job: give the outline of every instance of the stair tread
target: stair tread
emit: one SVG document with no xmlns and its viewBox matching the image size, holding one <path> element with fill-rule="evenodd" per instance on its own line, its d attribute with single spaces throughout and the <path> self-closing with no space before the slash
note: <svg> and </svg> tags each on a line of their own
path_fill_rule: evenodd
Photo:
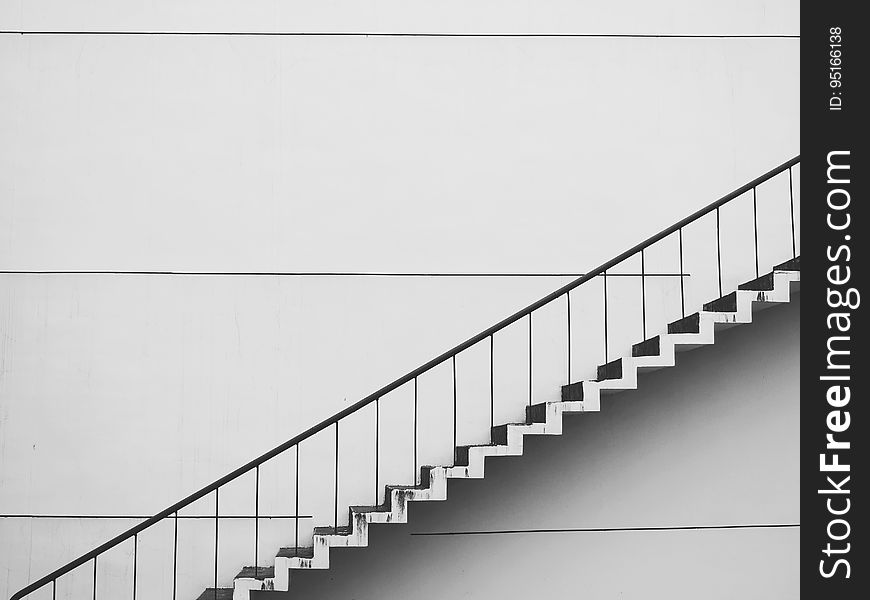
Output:
<svg viewBox="0 0 870 600">
<path fill-rule="evenodd" d="M 387 484 L 385 487 L 388 489 L 404 490 L 405 489 L 423 489 L 423 486 L 410 484 Z"/>
<path fill-rule="evenodd" d="M 668 325 L 668 334 L 693 333 L 700 333 L 700 313 L 696 312 L 673 322 Z"/>
<path fill-rule="evenodd" d="M 737 297 L 736 292 L 731 292 L 703 305 L 703 310 L 710 312 L 737 312 Z"/>
<path fill-rule="evenodd" d="M 772 291 L 774 288 L 774 280 L 773 271 L 748 282 L 742 284 L 738 286 L 738 290 L 761 291 Z"/>
<path fill-rule="evenodd" d="M 253 566 L 244 566 L 241 570 L 235 577 L 238 578 L 250 578 L 259 579 L 274 578 L 274 566 L 268 566 L 270 567 L 262 566 L 255 567 Z"/>
<path fill-rule="evenodd" d="M 617 379 L 621 379 L 623 375 L 623 371 L 622 358 L 618 358 L 598 367 L 597 372 L 597 381 L 601 381 Z"/>
<path fill-rule="evenodd" d="M 323 527 L 314 527 L 314 535 L 334 535 L 345 536 L 350 534 L 352 530 L 349 526 L 340 526 L 336 529 L 335 527 L 329 526 Z"/>
<path fill-rule="evenodd" d="M 291 558 L 295 557 L 302 558 L 313 558 L 314 554 L 314 547 L 299 547 L 286 547 L 280 549 L 276 556 L 278 557 Z"/>
<path fill-rule="evenodd" d="M 393 491 L 405 492 L 410 491 L 421 491 L 426 490 L 430 487 L 428 485 L 407 485 L 391 484 L 385 486 L 385 503 L 388 504 L 386 499 L 391 495 Z M 389 508 L 387 506 L 387 511 Z"/>
<path fill-rule="evenodd" d="M 583 400 L 583 381 L 573 383 L 562 386 L 561 391 L 561 401 L 566 402 L 577 402 Z"/>
<path fill-rule="evenodd" d="M 357 505 L 349 507 L 349 510 L 354 513 L 361 514 L 368 513 L 385 512 L 391 512 L 390 507 L 385 504 L 379 505 Z"/>
<path fill-rule="evenodd" d="M 233 588 L 207 588 L 196 600 L 232 600 L 233 596 Z"/>
<path fill-rule="evenodd" d="M 543 403 L 537 403 L 527 407 L 526 408 L 527 423 L 541 423 L 546 422 L 547 412 L 547 402 Z"/>
<path fill-rule="evenodd" d="M 657 335 L 632 346 L 632 357 L 658 356 L 661 353 L 660 346 L 660 336 Z"/>
<path fill-rule="evenodd" d="M 491 440 L 490 444 L 476 444 L 479 445 L 507 445 L 507 437 L 508 427 L 527 427 L 534 423 L 529 421 L 527 416 L 527 422 L 514 422 L 497 425 L 492 427 L 490 433 L 490 438 Z"/>
<path fill-rule="evenodd" d="M 775 271 L 800 271 L 800 255 L 792 259 L 775 266 L 773 269 Z"/>
</svg>

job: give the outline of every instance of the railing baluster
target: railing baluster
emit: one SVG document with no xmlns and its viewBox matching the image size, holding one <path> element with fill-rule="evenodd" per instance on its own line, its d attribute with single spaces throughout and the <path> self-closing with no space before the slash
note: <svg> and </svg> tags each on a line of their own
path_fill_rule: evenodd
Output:
<svg viewBox="0 0 870 600">
<path fill-rule="evenodd" d="M 454 465 L 456 461 L 457 441 L 457 396 L 456 360 L 456 356 L 455 353 L 452 357 L 452 369 L 453 391 L 453 443 Z"/>
<path fill-rule="evenodd" d="M 218 574 L 219 552 L 219 488 L 215 488 L 215 530 L 214 553 L 214 557 L 213 590 L 214 600 L 217 600 L 218 591 Z"/>
<path fill-rule="evenodd" d="M 336 421 L 335 426 L 335 462 L 334 485 L 334 533 L 337 534 L 338 508 L 339 476 L 339 421 Z"/>
<path fill-rule="evenodd" d="M 255 470 L 255 513 L 254 517 L 255 525 L 255 537 L 254 560 L 254 578 L 256 579 L 258 575 L 258 559 L 259 537 L 259 477 L 260 469 L 258 464 Z"/>
<path fill-rule="evenodd" d="M 679 271 L 680 289 L 681 311 L 681 316 L 686 317 L 685 303 L 684 274 L 683 251 L 683 229 L 679 228 L 678 232 L 679 242 Z"/>
<path fill-rule="evenodd" d="M 646 302 L 645 279 L 645 253 L 643 248 L 640 253 L 641 261 L 641 276 L 642 298 L 642 340 L 647 340 L 646 313 Z"/>
<path fill-rule="evenodd" d="M 413 381 L 414 385 L 414 397 L 413 428 L 414 464 L 414 470 L 415 486 L 418 481 L 418 477 L 420 476 L 418 462 L 418 429 L 417 425 L 418 413 L 418 389 L 417 378 L 415 377 Z"/>
<path fill-rule="evenodd" d="M 528 405 L 532 406 L 533 386 L 533 346 L 532 313 L 530 312 L 528 316 L 529 325 L 528 329 L 529 333 L 529 390 Z"/>
<path fill-rule="evenodd" d="M 494 339 L 493 335 L 490 335 L 490 407 L 490 429 L 494 428 Z"/>
<path fill-rule="evenodd" d="M 794 201 L 793 192 L 792 171 L 792 167 L 788 167 L 789 183 L 790 208 L 791 224 L 791 230 L 792 246 L 793 258 L 797 258 L 796 247 L 796 235 L 795 224 Z"/>
<path fill-rule="evenodd" d="M 132 599 L 136 600 L 137 592 L 137 574 L 138 534 L 134 534 L 133 539 L 133 582 Z"/>
<path fill-rule="evenodd" d="M 604 343 L 605 363 L 607 363 L 609 358 L 608 343 L 608 304 L 607 281 L 607 271 L 605 270 L 602 275 L 603 275 L 604 305 Z"/>
<path fill-rule="evenodd" d="M 295 449 L 296 451 L 295 486 L 295 503 L 294 514 L 295 518 L 294 521 L 295 529 L 294 546 L 298 556 L 299 540 L 299 516 L 300 512 L 299 505 L 299 456 L 301 444 L 297 444 Z"/>
<path fill-rule="evenodd" d="M 54 580 L 52 580 L 52 600 L 56 600 L 56 579 Z"/>
<path fill-rule="evenodd" d="M 566 304 L 567 326 L 567 378 L 566 385 L 571 383 L 572 342 L 571 335 L 571 314 L 570 291 L 566 292 Z"/>
<path fill-rule="evenodd" d="M 719 297 L 722 297 L 723 293 L 722 282 L 721 254 L 720 233 L 720 211 L 718 206 L 715 210 L 716 216 L 716 233 L 717 255 L 717 265 L 718 287 Z"/>
<path fill-rule="evenodd" d="M 379 402 L 379 398 L 375 400 L 375 479 L 374 477 L 375 485 L 375 500 L 374 505 L 378 505 L 379 495 Z"/>
<path fill-rule="evenodd" d="M 176 600 L 177 592 L 177 571 L 178 537 L 178 514 L 175 510 L 174 517 L 174 537 L 173 560 L 173 581 L 172 596 L 173 600 Z"/>
<path fill-rule="evenodd" d="M 756 278 L 760 277 L 759 262 L 758 232 L 757 205 L 757 200 L 756 187 L 752 187 L 753 213 L 754 237 L 755 266 Z"/>
<path fill-rule="evenodd" d="M 95 555 L 94 559 L 93 574 L 93 600 L 96 600 L 97 596 L 97 558 Z"/>
</svg>

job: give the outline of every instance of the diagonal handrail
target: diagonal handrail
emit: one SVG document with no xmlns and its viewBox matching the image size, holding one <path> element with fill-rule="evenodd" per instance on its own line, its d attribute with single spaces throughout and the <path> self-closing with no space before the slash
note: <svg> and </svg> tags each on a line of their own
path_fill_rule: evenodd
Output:
<svg viewBox="0 0 870 600">
<path fill-rule="evenodd" d="M 233 471 L 113 538 L 25 587 L 11 596 L 9 600 L 19 600 L 120 544 L 234 480 L 318 433 L 336 424 L 343 419 L 446 361 L 578 287 L 682 228 L 792 167 L 800 162 L 800 155 L 797 155 L 642 242 L 596 268 L 454 347 L 365 397 L 359 401 Z"/>
</svg>

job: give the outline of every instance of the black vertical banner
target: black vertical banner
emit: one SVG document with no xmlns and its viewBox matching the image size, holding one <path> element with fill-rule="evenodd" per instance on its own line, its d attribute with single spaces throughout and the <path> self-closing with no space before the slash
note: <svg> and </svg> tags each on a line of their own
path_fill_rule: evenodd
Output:
<svg viewBox="0 0 870 600">
<path fill-rule="evenodd" d="M 822 2 L 802 2 L 801 26 L 801 171 L 800 175 L 802 299 L 801 338 L 801 589 L 805 598 L 853 599 L 867 593 L 870 567 L 865 546 L 870 542 L 866 529 L 868 474 L 866 467 L 868 432 L 866 338 L 863 273 L 867 267 L 865 238 L 870 227 L 866 215 L 868 167 L 866 146 L 868 101 L 865 81 L 870 65 L 866 62 L 867 23 L 859 14 L 866 7 L 856 2 Z"/>
</svg>

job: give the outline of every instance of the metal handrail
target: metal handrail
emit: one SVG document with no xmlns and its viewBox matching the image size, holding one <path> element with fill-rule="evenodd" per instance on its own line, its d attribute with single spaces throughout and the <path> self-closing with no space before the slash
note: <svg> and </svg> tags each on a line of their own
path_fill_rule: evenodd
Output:
<svg viewBox="0 0 870 600">
<path fill-rule="evenodd" d="M 638 244 L 596 268 L 454 347 L 372 393 L 350 406 L 197 491 L 60 568 L 30 584 L 11 596 L 9 600 L 19 600 L 120 544 L 207 495 L 329 427 L 335 426 L 343 419 L 473 346 L 546 305 L 640 252 L 652 245 L 763 183 L 799 163 L 800 154 L 769 171 Z"/>
</svg>

